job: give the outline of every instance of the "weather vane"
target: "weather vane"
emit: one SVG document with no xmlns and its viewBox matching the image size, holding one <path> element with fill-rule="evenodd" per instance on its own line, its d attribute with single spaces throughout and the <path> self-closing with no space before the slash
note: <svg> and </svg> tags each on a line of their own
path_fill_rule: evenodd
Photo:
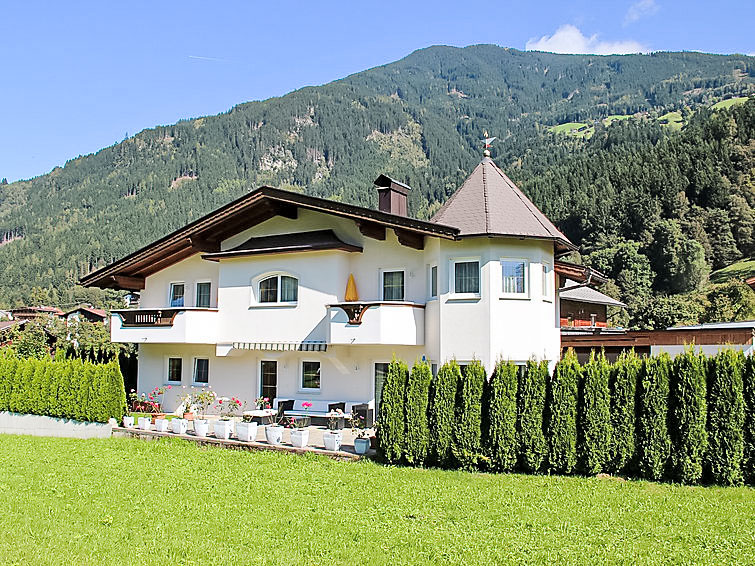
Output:
<svg viewBox="0 0 755 566">
<path fill-rule="evenodd" d="M 489 157 L 490 153 L 489 148 L 490 148 L 492 143 L 496 138 L 497 137 L 489 137 L 489 135 L 487 131 L 482 132 L 484 133 L 484 139 L 482 140 L 484 143 L 484 156 Z"/>
</svg>

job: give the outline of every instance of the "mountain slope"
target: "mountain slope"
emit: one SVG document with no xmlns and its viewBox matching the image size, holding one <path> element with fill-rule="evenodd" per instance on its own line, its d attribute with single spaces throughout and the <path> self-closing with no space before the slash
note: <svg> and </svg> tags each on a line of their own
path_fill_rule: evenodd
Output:
<svg viewBox="0 0 755 566">
<path fill-rule="evenodd" d="M 428 217 L 480 160 L 479 140 L 486 129 L 499 137 L 492 156 L 568 234 L 580 243 L 591 228 L 577 225 L 562 186 L 553 190 L 533 181 L 594 142 L 550 134 L 548 127 L 571 121 L 595 121 L 608 116 L 644 113 L 658 117 L 670 111 L 707 106 L 723 98 L 752 94 L 755 83 L 755 58 L 678 53 L 602 57 L 525 52 L 485 45 L 463 48 L 435 47 L 418 51 L 400 61 L 359 73 L 323 86 L 302 89 L 279 98 L 242 104 L 223 114 L 150 129 L 93 155 L 76 158 L 46 175 L 0 187 L 0 304 L 10 305 L 31 300 L 71 301 L 70 290 L 80 276 L 157 238 L 252 188 L 268 184 L 371 206 L 376 200 L 370 182 L 381 172 L 406 181 L 414 188 L 409 205 L 416 216 Z M 623 120 L 627 133 L 653 144 L 671 134 L 639 120 Z M 581 202 L 591 197 L 575 187 Z"/>
</svg>

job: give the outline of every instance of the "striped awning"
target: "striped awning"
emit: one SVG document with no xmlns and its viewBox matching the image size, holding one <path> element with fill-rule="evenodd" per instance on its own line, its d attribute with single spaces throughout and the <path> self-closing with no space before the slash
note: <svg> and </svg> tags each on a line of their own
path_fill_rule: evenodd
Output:
<svg viewBox="0 0 755 566">
<path fill-rule="evenodd" d="M 327 343 L 322 341 L 305 341 L 301 342 L 233 342 L 233 348 L 239 350 L 284 351 L 316 351 L 323 352 L 327 350 Z"/>
</svg>

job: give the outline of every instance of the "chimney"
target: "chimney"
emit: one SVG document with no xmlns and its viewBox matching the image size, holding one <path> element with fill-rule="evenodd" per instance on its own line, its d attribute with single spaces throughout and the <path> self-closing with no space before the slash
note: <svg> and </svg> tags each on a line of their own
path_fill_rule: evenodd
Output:
<svg viewBox="0 0 755 566">
<path fill-rule="evenodd" d="M 408 185 L 401 183 L 381 174 L 374 182 L 378 193 L 379 202 L 378 207 L 381 212 L 404 216 L 408 216 L 408 209 L 407 205 L 408 197 L 408 193 L 411 189 Z"/>
</svg>

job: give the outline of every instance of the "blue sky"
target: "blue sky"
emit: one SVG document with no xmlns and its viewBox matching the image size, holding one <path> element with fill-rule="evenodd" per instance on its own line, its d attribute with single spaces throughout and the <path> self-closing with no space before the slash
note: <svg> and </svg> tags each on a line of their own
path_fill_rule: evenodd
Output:
<svg viewBox="0 0 755 566">
<path fill-rule="evenodd" d="M 220 113 L 241 102 L 277 96 L 303 86 L 321 84 L 367 68 L 397 60 L 422 47 L 439 44 L 461 46 L 486 42 L 520 49 L 535 48 L 565 52 L 607 53 L 658 50 L 692 50 L 720 53 L 755 53 L 755 4 L 752 0 L 703 2 L 661 0 L 595 1 L 461 2 L 457 1 L 305 2 L 208 2 L 153 0 L 149 2 L 37 2 L 3 2 L 0 23 L 0 177 L 16 180 L 42 174 L 78 155 L 93 152 L 154 125 L 175 123 L 178 119 Z"/>
</svg>

